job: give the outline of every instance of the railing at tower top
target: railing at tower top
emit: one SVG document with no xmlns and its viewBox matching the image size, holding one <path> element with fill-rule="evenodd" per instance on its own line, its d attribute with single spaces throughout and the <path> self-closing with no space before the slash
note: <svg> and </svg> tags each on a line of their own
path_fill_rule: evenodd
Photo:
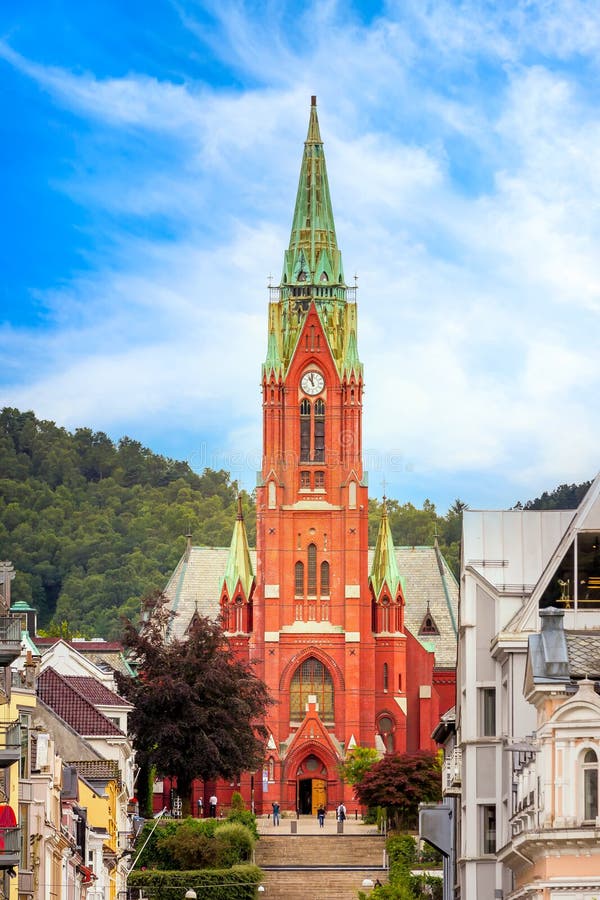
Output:
<svg viewBox="0 0 600 900">
<path fill-rule="evenodd" d="M 282 299 L 297 300 L 307 299 L 324 300 L 344 300 L 351 303 L 356 302 L 357 290 L 356 286 L 349 287 L 342 285 L 322 285 L 300 284 L 301 285 L 269 286 L 269 296 L 270 302 L 278 302 Z"/>
</svg>

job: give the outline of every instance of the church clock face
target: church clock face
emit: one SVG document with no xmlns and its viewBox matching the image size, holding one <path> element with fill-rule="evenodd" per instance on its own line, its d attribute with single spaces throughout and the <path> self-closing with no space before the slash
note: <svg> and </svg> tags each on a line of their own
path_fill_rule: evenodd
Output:
<svg viewBox="0 0 600 900">
<path fill-rule="evenodd" d="M 317 396 L 323 389 L 325 384 L 323 376 L 318 371 L 308 371 L 303 376 L 301 382 L 301 389 L 307 394 L 311 396 Z"/>
</svg>

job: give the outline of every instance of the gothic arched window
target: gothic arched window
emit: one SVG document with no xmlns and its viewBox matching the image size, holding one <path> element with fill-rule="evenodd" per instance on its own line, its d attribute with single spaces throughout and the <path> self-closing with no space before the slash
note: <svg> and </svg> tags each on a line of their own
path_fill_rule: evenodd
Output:
<svg viewBox="0 0 600 900">
<path fill-rule="evenodd" d="M 307 594 L 310 596 L 316 596 L 317 592 L 317 550 L 316 545 L 313 543 L 308 546 L 308 561 L 307 584 Z"/>
<path fill-rule="evenodd" d="M 383 688 L 384 692 L 388 692 L 388 664 L 384 662 L 383 667 Z"/>
<path fill-rule="evenodd" d="M 304 565 L 302 561 L 297 561 L 295 565 L 295 569 L 294 573 L 295 579 L 295 596 L 300 597 L 304 596 Z"/>
<path fill-rule="evenodd" d="M 394 748 L 394 737 L 393 733 L 394 729 L 394 723 L 391 717 L 387 715 L 379 717 L 378 726 L 378 730 L 387 752 L 393 752 Z"/>
<path fill-rule="evenodd" d="M 311 405 L 309 400 L 303 399 L 300 405 L 300 460 L 305 462 L 310 460 L 311 419 Z"/>
<path fill-rule="evenodd" d="M 295 672 L 290 685 L 290 720 L 301 721 L 304 717 L 309 696 L 315 696 L 317 700 L 320 718 L 325 722 L 332 723 L 334 719 L 334 691 L 332 677 L 324 665 L 317 658 L 311 657 L 303 662 Z"/>
<path fill-rule="evenodd" d="M 314 461 L 321 462 L 325 460 L 325 405 L 323 400 L 317 400 L 314 407 Z"/>
<path fill-rule="evenodd" d="M 321 575 L 320 582 L 320 590 L 321 596 L 329 596 L 330 592 L 330 574 L 329 563 L 326 561 L 322 561 L 320 568 Z"/>
</svg>

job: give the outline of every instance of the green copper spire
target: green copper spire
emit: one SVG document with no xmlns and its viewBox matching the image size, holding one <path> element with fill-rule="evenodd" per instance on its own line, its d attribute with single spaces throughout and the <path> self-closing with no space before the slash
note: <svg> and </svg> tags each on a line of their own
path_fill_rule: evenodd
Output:
<svg viewBox="0 0 600 900">
<path fill-rule="evenodd" d="M 341 377 L 362 377 L 362 366 L 358 357 L 357 344 L 356 287 L 347 287 L 344 278 L 341 253 L 338 248 L 324 154 L 317 113 L 316 99 L 313 95 L 311 102 L 308 132 L 305 143 L 289 245 L 285 252 L 282 277 L 279 286 L 269 285 L 270 303 L 267 357 L 263 367 L 263 378 L 285 377 L 299 340 L 308 311 L 313 304 L 317 312 L 336 367 Z"/>
<path fill-rule="evenodd" d="M 394 599 L 401 581 L 394 550 L 393 539 L 387 515 L 386 499 L 384 496 L 382 513 L 370 575 L 370 581 L 376 600 L 380 597 L 384 584 L 388 589 L 392 600 Z"/>
<path fill-rule="evenodd" d="M 283 284 L 305 283 L 314 284 L 344 284 L 341 254 L 337 242 L 324 153 L 317 115 L 316 96 L 311 99 L 310 117 L 307 138 L 305 142 L 289 246 L 284 261 Z"/>
<path fill-rule="evenodd" d="M 241 496 L 238 494 L 238 511 L 225 571 L 224 580 L 231 598 L 239 581 L 244 592 L 245 600 L 249 598 L 254 579 L 241 502 Z"/>
</svg>

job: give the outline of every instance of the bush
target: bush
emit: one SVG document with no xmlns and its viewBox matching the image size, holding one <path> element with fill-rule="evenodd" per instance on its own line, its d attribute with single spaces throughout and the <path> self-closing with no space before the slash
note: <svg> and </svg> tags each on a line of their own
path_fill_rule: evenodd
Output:
<svg viewBox="0 0 600 900">
<path fill-rule="evenodd" d="M 203 836 L 209 840 L 214 838 L 215 831 L 223 823 L 216 819 L 195 819 L 190 817 L 183 820 L 167 819 L 162 819 L 156 827 L 136 864 L 136 869 L 144 867 L 149 868 L 171 870 L 176 869 L 181 865 L 175 858 L 173 854 L 174 847 L 180 848 L 180 859 L 184 859 L 186 839 L 198 848 L 204 843 L 196 836 Z M 156 824 L 155 820 L 149 820 L 145 824 L 136 842 L 136 846 L 141 848 L 149 837 L 152 830 Z M 184 838 L 172 844 L 169 839 L 174 837 L 182 828 L 184 832 Z"/>
<path fill-rule="evenodd" d="M 245 863 L 251 860 L 254 843 L 253 837 L 245 826 L 236 822 L 228 822 L 220 826 L 215 833 L 215 842 L 217 850 L 217 858 L 219 867 L 224 868 Z"/>
<path fill-rule="evenodd" d="M 168 868 L 188 869 L 217 868 L 220 864 L 217 843 L 214 837 L 206 834 L 186 822 L 177 828 L 175 832 L 159 839 L 156 846 L 159 853 L 165 852 L 168 858 L 172 861 Z M 229 864 L 224 862 L 224 866 Z"/>
<path fill-rule="evenodd" d="M 246 810 L 246 806 L 241 793 L 236 791 L 237 792 L 233 792 L 231 799 L 231 810 L 237 812 Z"/>
<path fill-rule="evenodd" d="M 259 836 L 256 820 L 256 816 L 249 810 L 245 809 L 241 809 L 237 810 L 232 810 L 228 816 L 226 821 L 229 823 L 239 823 L 247 828 L 255 839 L 258 840 Z"/>
<path fill-rule="evenodd" d="M 394 883 L 408 877 L 416 861 L 416 842 L 413 836 L 409 834 L 403 834 L 401 835 L 394 835 L 389 837 L 386 845 L 389 859 L 390 869 L 390 881 Z"/>
</svg>

